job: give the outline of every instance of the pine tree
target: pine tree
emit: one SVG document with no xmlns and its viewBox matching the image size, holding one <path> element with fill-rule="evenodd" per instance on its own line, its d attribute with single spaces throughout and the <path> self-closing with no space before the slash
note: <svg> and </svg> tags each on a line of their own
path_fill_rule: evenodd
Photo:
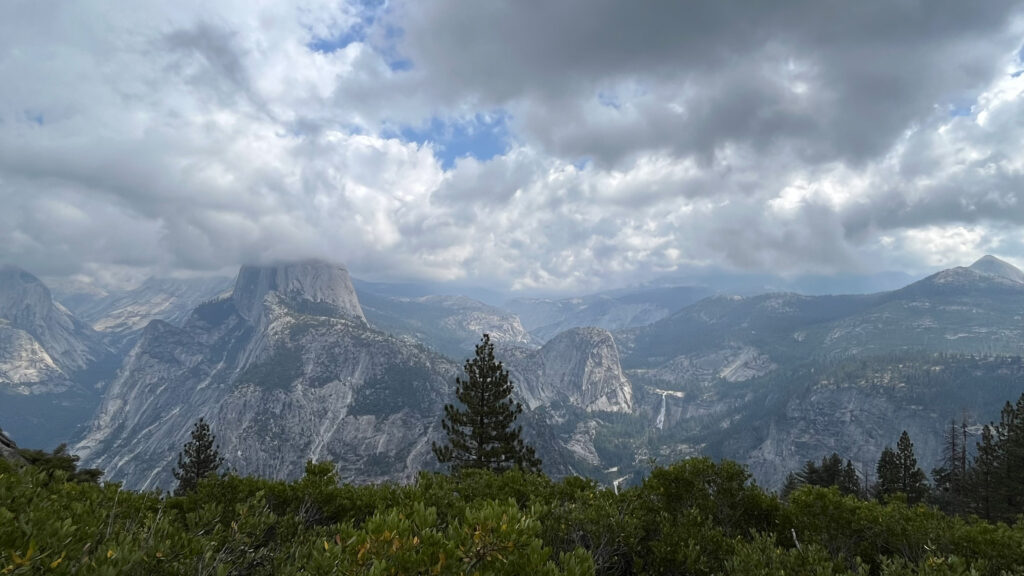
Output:
<svg viewBox="0 0 1024 576">
<path fill-rule="evenodd" d="M 888 447 L 884 449 L 877 468 L 878 482 L 875 492 L 880 499 L 900 492 L 906 496 L 909 503 L 916 503 L 921 501 L 928 495 L 928 487 L 925 472 L 918 467 L 913 445 L 907 432 L 903 431 L 898 441 L 896 451 Z"/>
<path fill-rule="evenodd" d="M 1001 459 L 995 433 L 991 425 L 985 425 L 982 430 L 981 439 L 977 446 L 977 455 L 969 475 L 970 490 L 969 499 L 972 510 L 983 518 L 990 519 L 994 517 L 999 499 L 999 487 L 998 483 L 999 465 Z"/>
<path fill-rule="evenodd" d="M 986 519 L 1011 521 L 1019 514 L 1024 513 L 1024 441 L 1024 394 L 1015 404 L 1006 403 L 1001 412 L 999 422 L 983 427 L 981 441 L 977 446 L 977 456 L 969 473 L 970 491 L 968 498 L 972 510 Z"/>
<path fill-rule="evenodd" d="M 958 424 L 952 419 L 944 438 L 944 449 L 942 466 L 933 470 L 934 485 L 933 496 L 935 502 L 940 508 L 948 513 L 961 513 L 967 511 L 971 479 L 970 470 L 968 463 L 968 427 L 966 411 Z"/>
<path fill-rule="evenodd" d="M 900 478 L 900 491 L 906 495 L 910 503 L 920 502 L 927 496 L 929 488 L 927 484 L 927 477 L 923 470 L 918 467 L 913 445 L 907 432 L 903 431 L 897 443 L 897 457 L 899 465 Z"/>
<path fill-rule="evenodd" d="M 934 491 L 933 496 L 936 504 L 946 512 L 958 512 L 962 507 L 962 498 L 965 479 L 965 459 L 966 447 L 961 435 L 966 432 L 966 422 L 962 423 L 962 429 L 953 419 L 950 423 L 944 438 L 944 448 L 942 465 L 932 470 L 932 475 L 934 483 Z"/>
<path fill-rule="evenodd" d="M 200 480 L 216 474 L 223 462 L 223 458 L 219 454 L 219 446 L 215 446 L 215 437 L 211 432 L 209 425 L 201 417 L 191 432 L 191 440 L 184 445 L 183 451 L 179 453 L 176 467 L 173 471 L 174 478 L 180 482 L 174 492 L 175 496 L 181 496 L 195 491 Z"/>
<path fill-rule="evenodd" d="M 900 477 L 899 468 L 899 463 L 895 452 L 887 445 L 882 452 L 876 467 L 876 472 L 877 482 L 875 486 L 875 495 L 880 499 L 899 492 Z"/>
<path fill-rule="evenodd" d="M 475 351 L 475 357 L 466 361 L 464 367 L 467 379 L 457 378 L 455 396 L 466 409 L 461 409 L 452 404 L 446 405 L 442 426 L 447 436 L 448 443 L 442 446 L 434 443 L 433 451 L 439 462 L 450 466 L 453 471 L 465 469 L 485 469 L 501 471 L 516 467 L 531 471 L 540 471 L 541 461 L 536 456 L 533 448 L 525 444 L 521 436 L 522 428 L 514 425 L 517 417 L 522 413 L 522 405 L 511 398 L 513 387 L 508 373 L 494 357 L 494 348 L 488 334 L 484 334 Z"/>
</svg>

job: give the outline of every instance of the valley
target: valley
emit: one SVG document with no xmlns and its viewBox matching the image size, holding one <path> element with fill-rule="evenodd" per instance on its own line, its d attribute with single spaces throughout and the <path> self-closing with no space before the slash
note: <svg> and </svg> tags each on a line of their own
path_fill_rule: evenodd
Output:
<svg viewBox="0 0 1024 576">
<path fill-rule="evenodd" d="M 940 462 L 942 431 L 951 419 L 967 418 L 977 426 L 995 419 L 1002 404 L 1024 392 L 1024 284 L 1019 270 L 990 256 L 967 267 L 945 270 L 893 291 L 862 295 L 811 296 L 780 292 L 736 297 L 697 287 L 648 288 L 563 300 L 516 300 L 501 308 L 463 296 L 404 294 L 385 285 L 352 281 L 343 266 L 316 260 L 241 269 L 233 282 L 221 278 L 181 281 L 150 279 L 134 290 L 102 295 L 65 288 L 54 298 L 40 279 L 10 267 L 0 277 L 0 425 L 23 445 L 49 448 L 63 441 L 89 465 L 131 488 L 168 487 L 173 463 L 192 423 L 203 417 L 215 430 L 230 470 L 270 478 L 297 478 L 307 460 L 335 461 L 341 479 L 350 482 L 410 481 L 418 471 L 437 469 L 429 446 L 441 438 L 439 423 L 443 405 L 452 400 L 453 381 L 482 333 L 489 333 L 526 409 L 521 422 L 551 476 L 585 475 L 609 485 L 637 483 L 652 465 L 702 455 L 744 462 L 761 485 L 774 489 L 803 462 L 837 451 L 869 478 L 879 453 L 907 429 L 926 470 Z"/>
</svg>

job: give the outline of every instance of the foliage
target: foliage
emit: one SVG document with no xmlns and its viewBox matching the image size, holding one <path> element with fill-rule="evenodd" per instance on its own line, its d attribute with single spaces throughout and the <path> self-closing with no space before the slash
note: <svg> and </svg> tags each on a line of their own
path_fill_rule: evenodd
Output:
<svg viewBox="0 0 1024 576">
<path fill-rule="evenodd" d="M 896 497 L 885 503 L 841 495 L 837 488 L 799 487 L 785 503 L 755 486 L 739 464 L 696 458 L 653 470 L 645 482 L 616 494 L 590 480 L 572 477 L 558 481 L 516 469 L 497 474 L 483 470 L 466 470 L 455 476 L 422 473 L 413 484 L 340 485 L 331 462 L 309 463 L 302 479 L 288 482 L 233 476 L 210 476 L 185 496 L 122 490 L 118 484 L 73 483 L 66 472 L 0 464 L 0 574 L 405 574 L 653 575 L 657 574 L 814 575 L 993 575 L 1024 573 L 1024 525 L 993 524 L 976 518 L 953 517 L 923 505 L 910 506 Z"/>
<path fill-rule="evenodd" d="M 786 497 L 796 489 L 801 486 L 837 487 L 840 492 L 845 495 L 862 495 L 862 486 L 855 468 L 850 460 L 844 461 L 836 452 L 831 455 L 822 459 L 820 465 L 816 464 L 812 461 L 807 461 L 801 469 L 788 477 L 781 494 Z"/>
<path fill-rule="evenodd" d="M 942 465 L 932 470 L 934 486 L 931 496 L 934 503 L 947 512 L 961 513 L 965 511 L 967 503 L 971 497 L 967 492 L 968 469 L 968 449 L 967 445 L 968 427 L 965 416 L 958 425 L 955 420 L 951 420 L 944 436 Z"/>
<path fill-rule="evenodd" d="M 876 468 L 878 482 L 875 488 L 876 495 L 882 499 L 898 494 L 903 494 L 910 503 L 921 502 L 928 494 L 929 490 L 925 473 L 918 467 L 913 445 L 907 432 L 903 431 L 898 441 L 896 450 L 886 447 L 883 451 Z"/>
<path fill-rule="evenodd" d="M 42 450 L 26 449 L 18 449 L 18 453 L 29 465 L 33 466 L 51 478 L 58 472 L 65 473 L 68 482 L 97 483 L 104 473 L 100 470 L 95 468 L 79 469 L 77 465 L 79 460 L 79 456 L 67 453 L 67 445 L 62 443 L 49 453 Z"/>
<path fill-rule="evenodd" d="M 1007 402 L 1000 415 L 1000 421 L 984 426 L 977 448 L 977 454 L 972 466 L 966 472 L 966 505 L 969 510 L 986 518 L 1010 521 L 1024 512 L 1024 438 L 1024 394 L 1013 404 Z"/>
<path fill-rule="evenodd" d="M 455 471 L 466 469 L 484 469 L 500 471 L 514 467 L 538 471 L 542 462 L 536 456 L 533 448 L 523 443 L 521 426 L 515 426 L 516 419 L 522 412 L 522 405 L 511 398 L 513 388 L 508 371 L 494 358 L 494 346 L 487 333 L 476 347 L 474 358 L 466 360 L 464 367 L 467 379 L 456 378 L 456 396 L 465 409 L 461 409 L 452 404 L 446 405 L 442 426 L 447 436 L 447 445 L 433 445 L 433 452 L 440 463 L 447 464 Z"/>
<path fill-rule="evenodd" d="M 191 432 L 191 439 L 184 446 L 183 451 L 179 453 L 176 467 L 173 471 L 173 476 L 179 482 L 174 495 L 183 495 L 194 491 L 201 480 L 217 473 L 224 460 L 215 446 L 215 438 L 210 429 L 209 425 L 201 417 Z"/>
</svg>

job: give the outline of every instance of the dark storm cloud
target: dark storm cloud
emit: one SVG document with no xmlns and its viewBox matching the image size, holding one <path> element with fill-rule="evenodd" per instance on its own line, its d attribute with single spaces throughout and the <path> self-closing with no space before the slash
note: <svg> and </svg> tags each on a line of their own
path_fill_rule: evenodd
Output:
<svg viewBox="0 0 1024 576">
<path fill-rule="evenodd" d="M 729 142 L 761 148 L 782 145 L 796 148 L 808 161 L 863 160 L 883 152 L 910 123 L 928 115 L 936 103 L 973 99 L 1000 66 L 1000 57 L 1018 40 L 1009 29 L 1010 17 L 1021 8 L 1017 2 L 775 2 L 632 2 L 598 1 L 464 3 L 452 1 L 402 3 L 394 12 L 405 33 L 402 45 L 417 67 L 438 80 L 435 89 L 454 99 L 473 98 L 494 105 L 517 103 L 522 130 L 549 150 L 570 159 L 588 155 L 612 162 L 643 150 L 666 148 L 680 154 L 709 154 Z M 596 113 L 600 93 L 614 93 L 625 85 L 620 107 Z"/>
</svg>

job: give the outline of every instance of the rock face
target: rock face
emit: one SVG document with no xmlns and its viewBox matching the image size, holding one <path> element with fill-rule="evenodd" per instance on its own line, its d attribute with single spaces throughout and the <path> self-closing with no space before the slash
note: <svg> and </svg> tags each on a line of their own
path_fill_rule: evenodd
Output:
<svg viewBox="0 0 1024 576">
<path fill-rule="evenodd" d="M 91 325 L 111 347 L 126 353 L 148 323 L 153 320 L 163 320 L 178 326 L 182 324 L 197 305 L 224 294 L 231 289 L 232 279 L 221 277 L 205 278 L 149 278 L 140 285 L 129 290 L 109 291 L 86 285 L 66 284 L 55 292 L 56 298 L 81 320 Z"/>
<path fill-rule="evenodd" d="M 534 352 L 508 355 L 507 363 L 518 393 L 525 404 L 532 408 L 558 403 L 574 406 L 589 412 L 631 412 L 633 408 L 633 392 L 631 383 L 624 375 L 620 366 L 618 349 L 610 332 L 599 328 L 575 328 L 562 333 Z"/>
<path fill-rule="evenodd" d="M 6 330 L 20 331 L 45 353 L 48 358 L 40 358 L 34 351 L 13 350 L 17 354 L 24 354 L 26 358 L 36 359 L 65 373 L 69 373 L 81 370 L 103 355 L 105 351 L 93 331 L 76 319 L 66 310 L 54 303 L 50 291 L 39 279 L 25 271 L 12 266 L 2 266 L 0 270 L 0 325 Z M 27 343 L 27 339 L 10 336 L 7 341 Z"/>
<path fill-rule="evenodd" d="M 98 402 L 100 391 L 98 387 L 106 373 L 103 367 L 111 364 L 110 353 L 95 332 L 53 301 L 49 290 L 38 278 L 21 269 L 7 266 L 0 268 L 0 420 L 29 447 L 48 447 L 69 440 L 76 427 L 84 423 Z"/>
<path fill-rule="evenodd" d="M 300 476 L 306 459 L 335 461 L 343 478 L 350 481 L 409 480 L 418 470 L 432 465 L 431 441 L 439 438 L 441 415 L 457 366 L 432 352 L 368 328 L 344 267 L 324 263 L 306 262 L 281 267 L 242 268 L 233 295 L 197 307 L 182 328 L 156 320 L 148 326 L 109 389 L 86 437 L 74 448 L 86 466 L 100 467 L 111 478 L 134 488 L 171 487 L 171 468 L 195 421 L 202 416 L 210 423 L 229 467 L 239 472 L 277 478 Z"/>
<path fill-rule="evenodd" d="M 266 313 L 266 297 L 272 293 L 291 301 L 304 301 L 334 309 L 339 315 L 367 324 L 347 270 L 342 266 L 314 260 L 277 266 L 244 266 L 238 274 L 232 294 L 232 299 L 238 312 L 245 318 L 256 325 Z"/>
</svg>

